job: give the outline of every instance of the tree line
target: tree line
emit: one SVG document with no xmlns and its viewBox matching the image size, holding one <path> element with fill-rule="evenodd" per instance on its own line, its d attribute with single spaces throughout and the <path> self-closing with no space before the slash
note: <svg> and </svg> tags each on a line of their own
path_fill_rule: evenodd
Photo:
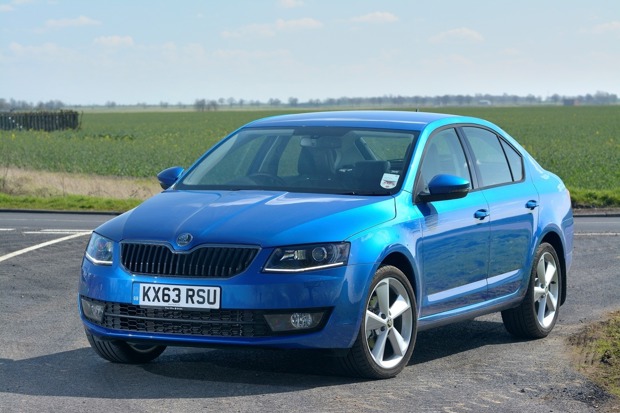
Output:
<svg viewBox="0 0 620 413">
<path fill-rule="evenodd" d="M 183 109 L 190 107 L 197 111 L 214 111 L 222 108 L 265 107 L 313 108 L 328 107 L 412 107 L 441 106 L 528 105 L 544 104 L 561 105 L 601 105 L 620 104 L 618 95 L 602 91 L 598 91 L 593 94 L 570 96 L 555 94 L 545 97 L 537 96 L 530 94 L 523 96 L 512 94 L 504 94 L 500 95 L 486 94 L 465 95 L 461 94 L 450 94 L 434 96 L 417 96 L 389 95 L 370 97 L 348 97 L 301 100 L 296 97 L 290 97 L 285 101 L 278 98 L 270 98 L 265 101 L 230 98 L 207 99 L 203 98 L 197 99 L 191 104 L 180 102 L 173 104 L 163 101 L 156 105 L 139 102 L 132 106 L 147 108 L 155 106 L 165 109 L 173 107 Z M 80 108 L 82 105 L 68 105 L 58 100 L 52 100 L 35 104 L 20 100 L 0 98 L 0 111 L 43 111 L 58 110 L 66 108 Z M 103 105 L 93 105 L 111 108 L 129 105 L 120 105 L 113 101 L 108 101 Z"/>
</svg>

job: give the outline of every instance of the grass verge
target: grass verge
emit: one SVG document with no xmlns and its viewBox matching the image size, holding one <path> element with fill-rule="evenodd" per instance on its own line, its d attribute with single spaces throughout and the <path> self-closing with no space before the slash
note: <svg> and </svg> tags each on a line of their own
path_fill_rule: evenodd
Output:
<svg viewBox="0 0 620 413">
<path fill-rule="evenodd" d="M 156 179 L 116 177 L 28 170 L 12 168 L 5 168 L 0 171 L 0 208 L 7 209 L 50 210 L 83 211 L 105 211 L 124 212 L 136 206 L 144 200 L 162 191 Z"/>
<path fill-rule="evenodd" d="M 620 207 L 620 189 L 600 190 L 569 188 L 573 205 L 574 207 L 583 208 L 615 208 Z"/>
<path fill-rule="evenodd" d="M 620 397 L 620 310 L 611 314 L 607 320 L 588 326 L 578 334 L 570 338 L 569 342 L 573 347 L 579 370 L 597 384 L 616 397 Z"/>
<path fill-rule="evenodd" d="M 138 205 L 143 200 L 135 199 L 123 199 L 101 198 L 79 195 L 73 195 L 42 197 L 27 195 L 9 195 L 0 193 L 0 208 L 7 209 L 75 211 L 123 212 L 131 209 Z"/>
</svg>

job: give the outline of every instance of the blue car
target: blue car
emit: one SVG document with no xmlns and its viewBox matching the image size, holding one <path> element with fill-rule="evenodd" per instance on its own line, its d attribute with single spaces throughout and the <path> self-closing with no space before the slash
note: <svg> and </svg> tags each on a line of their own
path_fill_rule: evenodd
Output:
<svg viewBox="0 0 620 413">
<path fill-rule="evenodd" d="M 543 169 L 512 137 L 492 123 L 476 118 L 441 114 L 388 111 L 344 111 L 275 116 L 251 122 L 224 138 L 187 169 L 172 167 L 157 175 L 164 191 L 132 210 L 98 227 L 91 236 L 81 267 L 78 304 L 88 340 L 97 354 L 114 363 L 145 363 L 158 357 L 167 346 L 239 346 L 333 350 L 347 374 L 379 379 L 396 376 L 408 363 L 419 331 L 499 311 L 508 332 L 520 338 L 543 338 L 552 331 L 566 297 L 566 276 L 572 261 L 573 219 L 569 191 L 557 176 Z"/>
</svg>

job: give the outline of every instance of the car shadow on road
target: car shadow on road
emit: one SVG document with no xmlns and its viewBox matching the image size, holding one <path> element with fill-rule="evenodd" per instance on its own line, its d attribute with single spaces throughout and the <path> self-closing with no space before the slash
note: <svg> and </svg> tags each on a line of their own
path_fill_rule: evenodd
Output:
<svg viewBox="0 0 620 413">
<path fill-rule="evenodd" d="M 150 399 L 170 397 L 181 398 L 210 398 L 288 392 L 354 383 L 362 380 L 341 375 L 334 358 L 318 352 L 305 350 L 207 349 L 170 348 L 154 362 L 142 365 L 125 365 L 110 363 L 100 359 L 89 347 L 20 360 L 0 359 L 0 392 L 44 396 L 55 396 L 122 399 Z M 419 334 L 412 364 L 426 363 L 454 354 L 491 344 L 509 343 L 513 340 L 502 328 L 501 323 L 485 321 L 469 321 L 425 332 Z"/>
<path fill-rule="evenodd" d="M 510 335 L 505 329 L 501 321 L 477 320 L 466 321 L 449 325 L 444 327 L 432 329 L 418 333 L 415 349 L 409 365 L 420 364 L 486 346 L 513 343 L 520 341 L 520 340 Z"/>
</svg>

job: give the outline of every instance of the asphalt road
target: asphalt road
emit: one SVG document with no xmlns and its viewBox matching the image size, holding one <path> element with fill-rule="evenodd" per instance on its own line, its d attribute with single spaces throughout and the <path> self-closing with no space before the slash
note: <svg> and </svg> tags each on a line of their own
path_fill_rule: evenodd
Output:
<svg viewBox="0 0 620 413">
<path fill-rule="evenodd" d="M 99 411 L 162 412 L 166 411 L 271 412 L 364 412 L 380 411 L 403 412 L 585 412 L 620 411 L 620 401 L 613 399 L 579 373 L 573 366 L 568 339 L 589 323 L 601 320 L 609 312 L 620 308 L 620 218 L 577 217 L 573 268 L 569 274 L 567 302 L 561 309 L 559 322 L 551 335 L 543 340 L 517 341 L 504 330 L 499 314 L 420 333 L 410 365 L 396 378 L 383 381 L 365 381 L 339 376 L 332 371 L 332 359 L 308 351 L 170 348 L 155 362 L 139 366 L 117 365 L 103 361 L 89 347 L 76 311 L 76 286 L 82 254 L 90 231 L 111 216 L 87 215 L 0 213 L 0 412 Z"/>
</svg>

